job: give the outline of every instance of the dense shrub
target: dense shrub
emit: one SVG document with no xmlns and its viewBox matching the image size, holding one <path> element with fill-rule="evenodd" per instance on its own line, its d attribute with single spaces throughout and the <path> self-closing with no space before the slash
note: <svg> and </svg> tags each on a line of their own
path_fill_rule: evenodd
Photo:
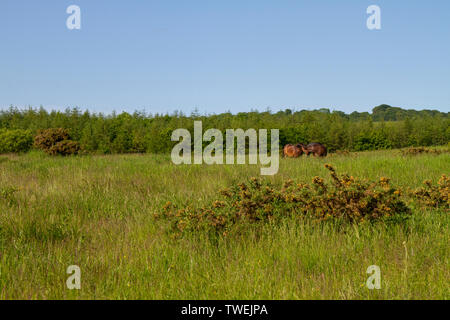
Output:
<svg viewBox="0 0 450 320">
<path fill-rule="evenodd" d="M 70 140 L 69 130 L 61 128 L 51 128 L 53 129 L 40 130 L 36 136 L 34 140 L 34 147 L 48 152 L 50 148 L 59 142 L 66 140 Z"/>
<path fill-rule="evenodd" d="M 317 177 L 313 179 L 311 184 L 296 184 L 291 180 L 286 181 L 280 190 L 268 182 L 253 177 L 249 182 L 235 185 L 228 189 L 221 191 L 222 199 L 214 201 L 211 205 L 197 210 L 190 207 L 179 208 L 169 202 L 157 216 L 171 220 L 172 228 L 177 232 L 203 230 L 213 231 L 225 234 L 232 230 L 233 226 L 240 224 L 262 222 L 276 222 L 283 218 L 290 217 L 302 217 L 318 221 L 325 221 L 332 220 L 341 223 L 360 223 L 366 221 L 391 220 L 402 221 L 408 217 L 411 211 L 401 199 L 401 191 L 390 186 L 389 179 L 383 178 L 374 182 L 359 180 L 346 174 L 339 176 L 331 165 L 325 165 L 331 175 L 331 183 L 327 184 L 324 179 Z"/>
<path fill-rule="evenodd" d="M 76 155 L 80 151 L 80 147 L 79 143 L 71 140 L 70 139 L 69 131 L 67 129 L 59 128 L 49 129 L 39 131 L 38 135 L 35 137 L 34 144 L 35 147 L 44 151 L 50 155 L 61 155 L 65 156 L 70 155 Z"/>
<path fill-rule="evenodd" d="M 12 153 L 27 152 L 31 147 L 33 143 L 33 138 L 32 134 L 30 130 L 20 130 L 22 129 L 10 130 L 0 129 L 0 153 Z"/>
<path fill-rule="evenodd" d="M 421 204 L 428 207 L 441 208 L 448 210 L 450 210 L 450 178 L 444 174 L 440 179 L 437 184 L 433 186 L 432 181 L 428 180 L 424 181 L 424 187 L 419 188 L 412 192 L 412 196 Z"/>
<path fill-rule="evenodd" d="M 61 156 L 75 155 L 79 153 L 80 151 L 80 147 L 79 143 L 71 140 L 65 140 L 58 142 L 54 145 L 48 150 L 48 154 L 53 155 L 63 155 Z"/>
<path fill-rule="evenodd" d="M 356 138 L 354 146 L 354 150 L 357 151 L 378 150 L 381 149 L 390 149 L 392 146 L 390 142 L 383 133 L 377 132 L 370 133 L 366 133 L 362 134 Z"/>
</svg>

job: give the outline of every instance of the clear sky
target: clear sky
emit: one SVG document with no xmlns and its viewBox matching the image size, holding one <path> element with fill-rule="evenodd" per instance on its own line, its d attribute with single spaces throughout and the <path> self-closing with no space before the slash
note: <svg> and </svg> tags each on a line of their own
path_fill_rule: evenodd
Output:
<svg viewBox="0 0 450 320">
<path fill-rule="evenodd" d="M 345 111 L 370 111 L 374 106 L 384 103 L 405 108 L 450 110 L 450 0 L 414 0 L 294 0 L 183 0 L 113 0 L 0 0 L 0 107 L 27 106 L 63 109 L 75 106 L 97 112 L 145 110 L 156 114 L 180 110 L 188 114 L 196 108 L 202 113 L 213 113 L 263 110 L 327 108 Z M 370 31 L 366 28 L 367 7 L 373 4 L 380 6 L 382 29 Z M 81 30 L 68 30 L 66 8 L 73 3 L 81 8 Z"/>
</svg>

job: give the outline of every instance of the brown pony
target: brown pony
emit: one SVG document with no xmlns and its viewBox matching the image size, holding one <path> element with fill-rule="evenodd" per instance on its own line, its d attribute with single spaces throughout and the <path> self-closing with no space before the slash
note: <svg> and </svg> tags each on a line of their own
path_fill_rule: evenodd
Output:
<svg viewBox="0 0 450 320">
<path fill-rule="evenodd" d="M 297 158 L 301 156 L 303 152 L 302 145 L 300 144 L 295 145 L 289 144 L 287 144 L 283 149 L 283 153 L 284 157 L 295 158 Z"/>
<path fill-rule="evenodd" d="M 323 157 L 327 156 L 327 148 L 323 145 L 319 143 L 311 143 L 306 146 L 302 145 L 302 150 L 306 155 L 313 154 L 314 156 Z"/>
</svg>

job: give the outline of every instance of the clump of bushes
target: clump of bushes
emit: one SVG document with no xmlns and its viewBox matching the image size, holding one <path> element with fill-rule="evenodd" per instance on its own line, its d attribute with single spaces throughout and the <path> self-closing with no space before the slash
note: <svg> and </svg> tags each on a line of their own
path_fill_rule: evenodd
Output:
<svg viewBox="0 0 450 320">
<path fill-rule="evenodd" d="M 450 208 L 450 178 L 444 174 L 440 179 L 437 184 L 438 185 L 433 185 L 432 181 L 428 180 L 424 181 L 424 186 L 413 191 L 412 196 L 415 200 L 424 206 L 429 207 L 439 208 L 443 208 L 448 211 Z"/>
<path fill-rule="evenodd" d="M 198 209 L 187 207 L 180 208 L 170 203 L 165 204 L 162 212 L 157 217 L 168 219 L 176 232 L 207 230 L 227 234 L 235 225 L 247 223 L 270 222 L 275 223 L 281 219 L 288 217 L 308 218 L 318 222 L 332 220 L 347 223 L 360 223 L 366 221 L 391 220 L 402 221 L 410 215 L 411 211 L 401 199 L 401 191 L 391 186 L 388 178 L 382 178 L 378 181 L 362 181 L 346 174 L 338 175 L 332 166 L 326 164 L 331 176 L 331 183 L 327 183 L 321 177 L 315 177 L 310 184 L 300 183 L 296 184 L 291 180 L 286 181 L 281 188 L 277 188 L 269 182 L 254 178 L 247 182 L 238 184 L 220 192 L 222 198 L 212 202 L 209 206 Z"/>
<path fill-rule="evenodd" d="M 45 150 L 49 150 L 52 146 L 61 141 L 70 140 L 70 136 L 67 129 L 59 128 L 40 130 L 36 136 L 34 142 L 34 146 L 39 149 Z"/>
<path fill-rule="evenodd" d="M 401 151 L 403 156 L 413 156 L 423 154 L 431 154 L 438 155 L 444 152 L 442 151 L 437 149 L 433 149 L 421 147 L 409 147 L 411 148 L 402 149 Z"/>
<path fill-rule="evenodd" d="M 14 130 L 0 129 L 0 153 L 15 153 L 26 152 L 30 150 L 32 146 L 33 142 L 33 136 L 31 131 L 18 129 Z"/>
<path fill-rule="evenodd" d="M 54 145 L 48 150 L 48 154 L 53 155 L 60 155 L 65 156 L 74 155 L 78 154 L 80 150 L 80 146 L 79 143 L 71 140 L 64 140 L 59 142 Z"/>
<path fill-rule="evenodd" d="M 346 174 L 338 175 L 333 167 L 328 164 L 324 166 L 329 170 L 332 179 L 331 184 L 325 183 L 324 179 L 317 177 L 314 178 L 311 185 L 301 185 L 301 187 L 293 188 L 293 195 L 298 202 L 303 204 L 302 208 L 302 212 L 310 215 L 315 219 L 324 220 L 337 219 L 350 222 L 357 222 L 382 220 L 386 218 L 391 218 L 403 220 L 412 212 L 401 199 L 401 190 L 390 185 L 390 179 L 383 177 L 376 181 L 372 181 L 360 180 Z M 295 189 L 298 190 L 296 195 Z"/>
<path fill-rule="evenodd" d="M 354 144 L 354 151 L 364 151 L 384 149 L 391 149 L 392 145 L 388 138 L 384 134 L 380 132 L 365 132 L 356 137 Z"/>
<path fill-rule="evenodd" d="M 80 150 L 80 146 L 78 142 L 71 140 L 69 132 L 67 129 L 59 128 L 53 128 L 39 131 L 34 141 L 34 147 L 42 150 L 50 155 L 60 155 L 65 156 L 78 154 Z"/>
</svg>

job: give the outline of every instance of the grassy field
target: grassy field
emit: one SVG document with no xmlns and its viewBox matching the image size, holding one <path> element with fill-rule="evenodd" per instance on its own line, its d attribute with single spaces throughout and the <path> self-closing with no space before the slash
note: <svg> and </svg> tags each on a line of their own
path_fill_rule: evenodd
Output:
<svg viewBox="0 0 450 320">
<path fill-rule="evenodd" d="M 205 203 L 216 198 L 219 189 L 252 176 L 259 176 L 259 167 L 246 165 L 202 166 L 175 166 L 165 155 L 128 155 L 52 158 L 39 153 L 0 156 L 0 299 L 450 299 L 449 238 L 449 214 L 443 210 L 420 209 L 412 203 L 413 215 L 406 225 L 349 226 L 343 231 L 331 226 L 292 220 L 276 226 L 266 225 L 242 235 L 230 236 L 213 241 L 204 235 L 196 234 L 175 240 L 167 232 L 166 222 L 152 218 L 168 200 L 176 204 Z M 301 182 L 309 182 L 313 176 L 328 177 L 324 164 L 329 162 L 340 172 L 346 172 L 357 177 L 372 179 L 390 176 L 393 185 L 406 189 L 420 186 L 425 179 L 432 179 L 435 183 L 442 174 L 450 174 L 450 153 L 404 157 L 397 151 L 377 151 L 348 156 L 330 156 L 325 159 L 281 159 L 279 175 L 267 178 L 278 184 L 288 178 Z M 82 290 L 67 290 L 66 285 L 66 268 L 71 265 L 80 265 Z M 365 270 L 371 265 L 381 266 L 381 290 L 370 290 L 364 285 L 368 277 Z"/>
</svg>

